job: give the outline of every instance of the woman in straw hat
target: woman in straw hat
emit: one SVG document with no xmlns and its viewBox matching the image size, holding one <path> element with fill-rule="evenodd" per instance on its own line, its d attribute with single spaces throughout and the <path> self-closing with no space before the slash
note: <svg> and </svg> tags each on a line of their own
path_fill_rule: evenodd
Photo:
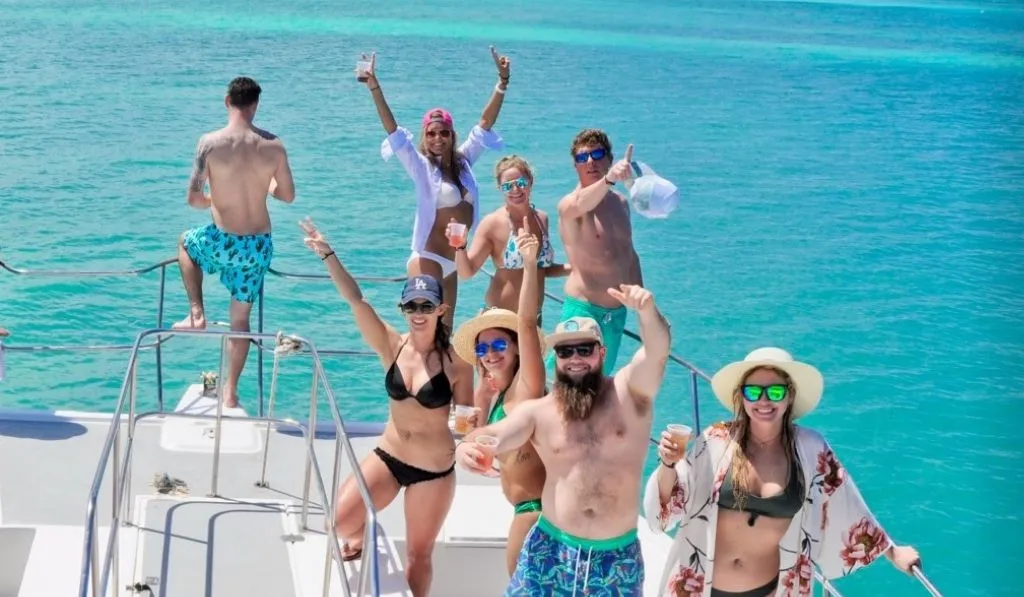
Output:
<svg viewBox="0 0 1024 597">
<path fill-rule="evenodd" d="M 526 400 L 538 398 L 545 394 L 545 371 L 542 359 L 543 343 L 537 323 L 538 301 L 536 268 L 539 243 L 527 228 L 522 228 L 516 241 L 523 257 L 525 271 L 517 313 L 501 308 L 488 309 L 459 327 L 454 336 L 453 345 L 458 355 L 467 362 L 476 363 L 484 383 L 490 383 L 498 396 L 492 408 L 486 401 L 477 405 L 489 413 L 486 423 L 491 424 L 503 419 L 507 413 Z M 545 469 L 533 446 L 528 442 L 516 451 L 495 455 L 501 464 L 502 487 L 506 497 L 515 508 L 515 515 L 509 531 L 506 554 L 509 575 L 513 574 L 526 535 L 538 519 L 541 508 L 540 500 L 545 481 Z"/>
<path fill-rule="evenodd" d="M 908 573 L 921 562 L 915 548 L 895 545 L 868 508 L 847 470 L 840 464 L 827 441 L 817 432 L 793 422 L 813 410 L 821 398 L 824 379 L 815 367 L 796 361 L 783 349 L 768 347 L 753 351 L 742 361 L 729 364 L 713 375 L 712 387 L 718 400 L 735 415 L 731 423 L 717 423 L 704 430 L 684 457 L 685 442 L 674 441 L 669 433 L 663 433 L 659 449 L 660 464 L 647 483 L 644 499 L 645 516 L 653 529 L 663 531 L 681 522 L 661 579 L 662 594 L 691 597 L 750 597 L 811 595 L 815 581 L 812 565 L 828 580 L 846 576 L 884 555 L 899 569 Z"/>
</svg>

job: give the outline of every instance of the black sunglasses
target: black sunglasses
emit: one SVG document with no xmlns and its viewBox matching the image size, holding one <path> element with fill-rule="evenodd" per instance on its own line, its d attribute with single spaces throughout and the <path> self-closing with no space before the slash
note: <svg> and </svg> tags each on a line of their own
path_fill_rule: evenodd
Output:
<svg viewBox="0 0 1024 597">
<path fill-rule="evenodd" d="M 607 155 L 607 151 L 603 148 L 598 148 L 591 151 L 576 153 L 574 156 L 575 163 L 579 164 L 583 164 L 587 162 L 589 157 L 595 161 L 598 161 L 602 159 Z"/>
<path fill-rule="evenodd" d="M 567 359 L 572 357 L 574 353 L 584 358 L 590 357 L 595 351 L 597 344 L 596 342 L 588 342 L 588 343 L 569 345 L 559 345 L 554 347 L 554 351 L 557 357 L 563 359 Z"/>
<path fill-rule="evenodd" d="M 399 307 L 404 314 L 412 314 L 419 313 L 427 315 L 434 313 L 438 306 L 428 302 L 417 302 L 413 301 L 404 304 L 400 303 Z"/>
</svg>

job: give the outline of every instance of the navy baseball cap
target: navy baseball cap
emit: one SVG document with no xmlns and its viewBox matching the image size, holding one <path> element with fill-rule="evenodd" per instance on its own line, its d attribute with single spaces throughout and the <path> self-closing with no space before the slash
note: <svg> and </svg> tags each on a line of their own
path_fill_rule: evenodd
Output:
<svg viewBox="0 0 1024 597">
<path fill-rule="evenodd" d="M 421 275 L 408 278 L 402 293 L 401 302 L 404 304 L 417 299 L 423 299 L 435 305 L 441 304 L 442 300 L 442 290 L 437 280 L 431 276 Z"/>
</svg>

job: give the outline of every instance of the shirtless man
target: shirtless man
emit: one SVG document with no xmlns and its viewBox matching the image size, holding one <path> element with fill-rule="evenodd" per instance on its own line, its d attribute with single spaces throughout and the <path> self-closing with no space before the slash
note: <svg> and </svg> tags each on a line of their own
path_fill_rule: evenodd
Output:
<svg viewBox="0 0 1024 597">
<path fill-rule="evenodd" d="M 637 532 L 640 486 L 652 423 L 653 401 L 661 385 L 669 353 L 671 337 L 668 324 L 655 305 L 651 293 L 640 286 L 626 285 L 605 291 L 620 304 L 637 311 L 643 343 L 631 362 L 611 378 L 601 372 L 606 353 L 599 324 L 589 317 L 574 317 L 560 323 L 546 341 L 557 357 L 556 378 L 552 392 L 539 399 L 524 401 L 501 421 L 470 433 L 456 449 L 456 460 L 467 470 L 484 473 L 478 462 L 483 456 L 473 439 L 483 434 L 497 438 L 496 454 L 513 451 L 531 441 L 546 470 L 540 518 L 526 538 L 505 597 L 517 596 L 586 594 L 587 590 L 605 594 L 641 596 L 645 572 Z"/>
<path fill-rule="evenodd" d="M 273 254 L 270 219 L 266 202 L 268 194 L 289 204 L 295 200 L 295 190 L 286 150 L 278 137 L 251 124 L 258 107 L 261 87 L 249 77 L 239 77 L 230 82 L 224 102 L 228 112 L 228 123 L 224 128 L 205 134 L 199 139 L 187 195 L 188 204 L 197 209 L 211 208 L 213 223 L 185 231 L 179 242 L 178 261 L 190 305 L 190 314 L 172 327 L 179 329 L 203 329 L 206 325 L 202 289 L 203 273 L 219 273 L 221 283 L 229 290 L 231 298 L 229 314 L 231 330 L 248 332 L 252 305 L 258 297 Z M 222 387 L 224 405 L 230 408 L 238 406 L 237 385 L 249 351 L 249 340 L 229 341 L 227 378 Z M 208 180 L 211 192 L 208 196 L 202 191 Z"/>
<path fill-rule="evenodd" d="M 560 320 L 564 321 L 572 317 L 588 317 L 597 321 L 601 328 L 607 353 L 604 363 L 604 374 L 610 374 L 614 370 L 626 321 L 626 308 L 604 290 L 622 284 L 643 285 L 640 262 L 633 246 L 629 203 L 625 197 L 614 191 L 614 184 L 630 177 L 633 145 L 628 146 L 623 160 L 613 165 L 612 147 L 606 133 L 598 129 L 586 129 L 577 134 L 570 147 L 579 181 L 576 189 L 561 199 L 558 205 L 559 231 L 571 268 L 564 287 L 565 298 Z M 554 364 L 554 356 L 550 355 L 547 362 L 548 369 Z"/>
</svg>

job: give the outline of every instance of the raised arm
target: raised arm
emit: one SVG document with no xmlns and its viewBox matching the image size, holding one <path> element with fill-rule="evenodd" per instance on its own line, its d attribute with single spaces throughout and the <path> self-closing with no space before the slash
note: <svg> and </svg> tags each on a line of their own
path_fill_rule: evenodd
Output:
<svg viewBox="0 0 1024 597">
<path fill-rule="evenodd" d="M 212 204 L 210 196 L 204 193 L 204 186 L 209 178 L 208 166 L 207 162 L 212 146 L 207 135 L 202 135 L 197 144 L 193 165 L 188 187 L 187 201 L 190 206 L 197 209 L 208 209 Z"/>
<path fill-rule="evenodd" d="M 400 335 L 391 326 L 384 322 L 363 296 L 357 283 L 341 263 L 336 254 L 309 218 L 299 224 L 307 235 L 303 242 L 316 253 L 327 265 L 328 271 L 339 292 L 352 308 L 356 323 L 366 343 L 379 357 L 383 365 L 387 367 L 395 360 L 394 348 L 401 340 Z"/>
<path fill-rule="evenodd" d="M 370 56 L 370 66 L 368 70 L 361 73 L 366 79 L 365 83 L 370 92 L 385 132 L 389 135 L 395 132 L 398 126 L 382 92 L 379 82 L 375 75 L 375 52 Z"/>
<path fill-rule="evenodd" d="M 517 314 L 518 320 L 518 335 L 520 366 L 518 392 L 524 392 L 528 398 L 537 398 L 544 395 L 546 375 L 540 345 L 541 341 L 537 321 L 539 313 L 539 294 L 537 268 L 538 240 L 529 230 L 528 217 L 524 217 L 517 239 L 517 245 L 522 255 L 524 267 Z"/>
<path fill-rule="evenodd" d="M 641 346 L 630 363 L 624 367 L 616 374 L 616 378 L 623 378 L 632 397 L 638 401 L 651 401 L 660 389 L 669 356 L 671 344 L 670 326 L 658 309 L 651 292 L 640 286 L 632 285 L 621 285 L 619 289 L 609 288 L 608 293 L 625 306 L 636 311 L 640 325 Z"/>
<path fill-rule="evenodd" d="M 499 454 L 517 449 L 525 444 L 533 435 L 536 425 L 536 414 L 537 407 L 540 402 L 531 400 L 518 405 L 503 419 L 495 424 L 476 429 L 467 435 L 456 449 L 456 461 L 464 468 L 472 472 L 480 473 L 485 472 L 478 463 L 482 455 L 473 440 L 479 435 L 488 435 L 497 439 L 495 453 Z"/>
<path fill-rule="evenodd" d="M 510 72 L 510 61 L 508 57 L 503 55 L 498 54 L 494 46 L 490 46 L 490 50 L 498 72 L 499 79 L 483 111 L 479 124 L 480 128 L 489 131 L 496 122 L 502 106 L 505 93 L 509 82 Z"/>
<path fill-rule="evenodd" d="M 569 218 L 578 218 L 596 208 L 601 202 L 616 182 L 626 180 L 631 174 L 630 162 L 632 159 L 633 147 L 631 143 L 627 148 L 624 158 L 612 166 L 604 177 L 586 187 L 578 188 L 560 201 L 558 207 L 560 217 Z"/>
<path fill-rule="evenodd" d="M 485 216 L 475 233 L 468 250 L 464 244 L 456 248 L 455 261 L 459 279 L 465 280 L 473 277 L 482 267 L 486 261 L 493 253 L 493 247 L 490 237 L 490 216 Z M 450 237 L 446 229 L 446 236 Z M 450 221 L 455 222 L 454 218 Z"/>
<path fill-rule="evenodd" d="M 281 142 L 277 166 L 269 190 L 269 194 L 277 199 L 286 203 L 293 203 L 295 199 L 295 187 L 287 151 Z"/>
</svg>

